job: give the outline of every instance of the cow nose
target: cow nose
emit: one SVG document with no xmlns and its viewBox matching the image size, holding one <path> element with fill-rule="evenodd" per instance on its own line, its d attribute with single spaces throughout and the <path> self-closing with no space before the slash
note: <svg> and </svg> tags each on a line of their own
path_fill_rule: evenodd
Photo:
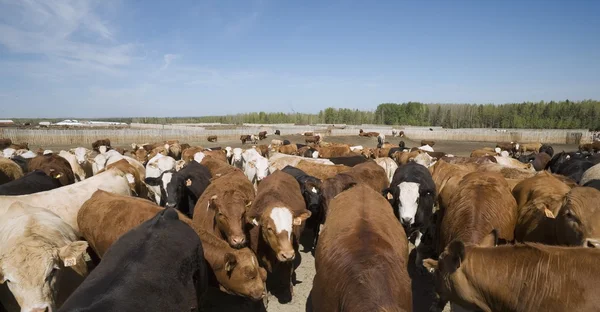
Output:
<svg viewBox="0 0 600 312">
<path fill-rule="evenodd" d="M 283 251 L 279 253 L 279 257 L 281 262 L 289 261 L 293 260 L 295 257 L 295 253 L 292 249 L 292 251 Z"/>
<path fill-rule="evenodd" d="M 172 203 L 166 203 L 165 208 L 175 208 L 176 206 L 176 204 Z"/>
<path fill-rule="evenodd" d="M 34 308 L 29 311 L 33 312 L 48 312 L 50 311 L 49 307 L 45 307 L 43 308 Z"/>
<path fill-rule="evenodd" d="M 405 217 L 407 218 L 402 218 L 401 221 L 402 224 L 405 225 L 410 225 L 413 219 L 409 217 Z"/>
<path fill-rule="evenodd" d="M 235 237 L 231 237 L 231 241 L 233 246 L 239 248 L 243 247 L 245 244 L 245 237 L 241 236 L 233 236 Z"/>
</svg>

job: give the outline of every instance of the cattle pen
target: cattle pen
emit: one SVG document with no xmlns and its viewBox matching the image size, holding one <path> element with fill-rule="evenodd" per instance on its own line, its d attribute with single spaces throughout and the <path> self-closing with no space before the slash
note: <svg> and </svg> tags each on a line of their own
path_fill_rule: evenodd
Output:
<svg viewBox="0 0 600 312">
<path fill-rule="evenodd" d="M 325 136 L 349 136 L 358 135 L 360 129 L 370 132 L 377 132 L 386 135 L 389 141 L 392 136 L 392 129 L 403 131 L 405 136 L 413 140 L 427 140 L 477 142 L 517 142 L 522 143 L 539 142 L 553 144 L 577 144 L 590 142 L 593 134 L 586 129 L 446 129 L 438 127 L 412 127 L 372 125 L 308 125 L 298 126 L 286 124 L 276 125 L 253 125 L 249 124 L 226 127 L 214 127 L 198 126 L 190 124 L 182 125 L 131 124 L 127 127 L 110 129 L 100 128 L 55 129 L 49 128 L 0 128 L 0 137 L 10 139 L 16 142 L 27 142 L 34 145 L 57 145 L 90 144 L 99 138 L 110 138 L 113 143 L 120 144 L 154 142 L 158 140 L 179 139 L 198 142 L 205 141 L 208 136 L 217 136 L 224 139 L 231 140 L 237 139 L 240 135 L 255 134 L 261 131 L 267 131 L 268 135 L 272 135 L 277 129 L 284 135 L 298 134 L 307 131 L 319 133 Z"/>
</svg>

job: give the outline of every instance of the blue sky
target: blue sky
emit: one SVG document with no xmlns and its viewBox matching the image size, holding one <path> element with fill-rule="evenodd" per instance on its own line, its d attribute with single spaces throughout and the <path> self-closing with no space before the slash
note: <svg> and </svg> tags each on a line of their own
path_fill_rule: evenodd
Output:
<svg viewBox="0 0 600 312">
<path fill-rule="evenodd" d="M 190 116 L 230 114 L 253 111 L 316 112 L 330 106 L 373 110 L 381 102 L 492 103 L 571 99 L 600 99 L 600 1 L 330 1 L 220 0 L 168 1 L 138 0 L 0 0 L 0 117 L 61 117 Z"/>
</svg>

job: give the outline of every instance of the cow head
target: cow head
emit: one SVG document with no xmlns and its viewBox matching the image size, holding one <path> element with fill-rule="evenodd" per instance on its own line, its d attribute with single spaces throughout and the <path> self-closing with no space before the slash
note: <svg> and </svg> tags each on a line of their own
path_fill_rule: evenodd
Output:
<svg viewBox="0 0 600 312">
<path fill-rule="evenodd" d="M 257 181 L 261 181 L 269 175 L 269 164 L 267 159 L 261 156 L 262 157 L 259 157 L 255 160 L 256 174 Z"/>
<path fill-rule="evenodd" d="M 162 206 L 166 204 L 167 199 L 169 196 L 168 189 L 167 191 L 168 186 L 171 182 L 173 176 L 175 172 L 173 168 L 172 170 L 167 170 L 163 172 L 157 177 L 146 177 L 144 181 L 147 185 L 152 186 L 156 186 L 160 188 L 160 200 L 157 204 Z"/>
<path fill-rule="evenodd" d="M 222 266 L 217 266 L 215 272 L 219 278 L 221 290 L 227 293 L 250 298 L 256 301 L 263 299 L 266 295 L 266 285 L 267 273 L 265 269 L 259 266 L 257 258 L 253 251 L 248 248 L 243 248 L 232 252 L 225 253 Z"/>
<path fill-rule="evenodd" d="M 589 187 L 578 187 L 572 189 L 565 197 L 562 205 L 556 217 L 556 230 L 558 243 L 562 245 L 573 246 L 595 247 L 595 244 L 588 244 L 588 241 L 598 240 L 600 237 L 600 210 L 597 203 L 600 202 L 600 191 Z"/>
<path fill-rule="evenodd" d="M 387 198 L 394 209 L 394 213 L 405 229 L 408 229 L 417 226 L 419 226 L 429 218 L 432 213 L 435 200 L 435 189 L 429 189 L 420 183 L 414 182 L 401 182 L 401 183 L 384 191 L 384 194 Z"/>
<path fill-rule="evenodd" d="M 55 310 L 56 285 L 64 268 L 70 266 L 78 273 L 82 275 L 87 274 L 87 268 L 83 259 L 84 254 L 88 245 L 87 242 L 81 241 L 68 242 L 65 246 L 60 247 L 29 238 L 19 242 L 13 250 L 0 259 L 0 283 L 6 283 L 23 311 L 51 311 Z"/>
<path fill-rule="evenodd" d="M 174 173 L 170 172 L 164 172 L 163 175 L 163 179 L 162 183 L 165 193 L 165 208 L 179 208 L 178 205 L 183 196 L 183 192 L 186 182 L 191 184 L 191 180 L 187 181 L 184 178 L 181 174 Z M 170 174 L 170 180 L 164 185 L 166 179 L 169 179 Z"/>
<path fill-rule="evenodd" d="M 296 216 L 294 216 L 289 208 L 285 207 L 275 207 L 267 209 L 260 217 L 260 220 L 253 219 L 251 220 L 252 224 L 260 226 L 262 238 L 269 245 L 280 262 L 285 262 L 292 261 L 295 257 L 295 250 L 293 246 L 292 236 L 293 232 L 293 226 L 299 226 L 311 215 L 310 211 L 306 211 Z"/>
<path fill-rule="evenodd" d="M 85 163 L 87 162 L 87 158 L 91 151 L 86 148 L 82 147 L 78 147 L 70 151 L 75 155 L 77 161 L 80 165 Z"/>
<path fill-rule="evenodd" d="M 315 214 L 319 209 L 321 205 L 321 194 L 320 187 L 321 189 L 321 184 L 320 180 L 316 179 L 312 179 L 300 184 L 302 193 L 305 200 L 306 205 L 307 209 L 312 213 L 310 214 Z"/>
<path fill-rule="evenodd" d="M 217 227 L 227 240 L 230 246 L 234 248 L 243 248 L 246 244 L 246 235 L 244 230 L 245 226 L 245 215 L 246 209 L 253 203 L 245 198 L 247 197 L 238 190 L 227 190 L 221 196 L 215 195 L 210 198 L 207 209 L 212 209 L 215 214 L 215 222 Z"/>
</svg>

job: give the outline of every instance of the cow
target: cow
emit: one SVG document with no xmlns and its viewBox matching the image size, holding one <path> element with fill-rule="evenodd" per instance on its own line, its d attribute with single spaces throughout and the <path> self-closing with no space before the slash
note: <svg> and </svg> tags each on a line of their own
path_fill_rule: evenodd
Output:
<svg viewBox="0 0 600 312">
<path fill-rule="evenodd" d="M 17 163 L 10 159 L 2 158 L 0 156 L 0 185 L 10 182 L 23 177 L 23 171 L 21 167 Z"/>
<path fill-rule="evenodd" d="M 127 311 L 159 310 L 198 311 L 208 282 L 207 270 L 200 238 L 189 226 L 180 220 L 176 211 L 170 208 L 158 212 L 154 217 L 127 232 L 111 245 L 99 264 L 58 311 L 108 311 L 116 307 L 120 310 Z M 161 296 L 153 296 L 153 292 L 159 292 Z"/>
<path fill-rule="evenodd" d="M 242 169 L 243 167 L 243 159 L 242 155 L 243 151 L 241 148 L 234 148 L 232 152 L 232 154 L 231 165 L 239 169 Z"/>
<path fill-rule="evenodd" d="M 280 153 L 290 155 L 297 155 L 298 151 L 297 145 L 289 144 L 287 145 L 280 146 L 277 148 L 277 152 Z"/>
<path fill-rule="evenodd" d="M 0 185 L 0 195 L 24 195 L 51 190 L 62 186 L 60 182 L 57 178 L 49 176 L 44 172 L 40 170 L 36 170 L 29 173 L 20 178 L 4 184 Z"/>
<path fill-rule="evenodd" d="M 592 143 L 588 143 L 580 144 L 579 147 L 579 151 L 581 152 L 585 152 L 596 153 L 600 151 L 600 141 L 595 141 Z"/>
<path fill-rule="evenodd" d="M 377 137 L 378 144 L 377 147 L 380 148 L 382 147 L 385 142 L 385 135 L 383 134 L 379 134 Z"/>
<path fill-rule="evenodd" d="M 374 161 L 368 161 L 350 168 L 350 171 L 343 173 L 349 175 L 353 177 L 357 182 L 363 183 L 370 187 L 374 190 L 378 192 L 382 192 L 389 184 L 387 176 L 385 170 Z"/>
<path fill-rule="evenodd" d="M 295 166 L 296 167 L 300 161 L 304 161 L 310 163 L 316 163 L 320 164 L 333 165 L 333 164 L 330 160 L 318 158 L 319 159 L 308 158 L 297 156 L 289 155 L 278 153 L 274 153 L 269 159 L 269 164 L 270 172 L 274 172 L 275 170 L 279 170 L 283 169 L 287 165 Z"/>
<path fill-rule="evenodd" d="M 570 190 L 566 195 L 559 212 L 556 216 L 556 232 L 558 244 L 569 246 L 586 246 L 590 243 L 600 249 L 600 208 L 597 206 L 600 201 L 600 191 L 594 188 L 588 187 L 577 187 Z"/>
<path fill-rule="evenodd" d="M 254 147 L 253 148 L 260 154 L 258 155 L 262 156 L 266 158 L 269 158 L 269 154 L 270 150 L 268 146 L 269 145 L 259 145 Z"/>
<path fill-rule="evenodd" d="M 261 131 L 260 133 L 259 131 L 258 138 L 259 140 L 263 140 L 267 138 L 267 131 Z"/>
<path fill-rule="evenodd" d="M 344 145 L 338 145 L 325 147 L 321 147 L 317 149 L 319 152 L 319 157 L 322 158 L 340 157 L 345 156 L 351 153 L 350 146 L 348 145 L 342 144 Z"/>
<path fill-rule="evenodd" d="M 587 248 L 568 248 L 533 244 L 500 246 L 491 248 L 473 246 L 460 240 L 455 240 L 447 247 L 438 260 L 427 259 L 422 263 L 434 276 L 436 288 L 441 300 L 437 306 L 433 307 L 429 311 L 441 311 L 448 300 L 470 310 L 489 311 L 520 311 L 524 312 L 547 311 L 581 311 L 586 312 L 597 311 L 600 301 L 596 296 L 588 296 L 584 294 L 600 291 L 599 285 L 596 281 L 600 278 L 596 260 L 600 255 L 600 250 Z M 540 281 L 553 281 L 546 283 L 537 283 Z"/>
<path fill-rule="evenodd" d="M 389 188 L 383 191 L 393 208 L 394 214 L 404 228 L 408 237 L 415 239 L 414 245 L 418 247 L 421 241 L 422 236 L 429 227 L 434 205 L 437 197 L 436 187 L 431 174 L 426 168 L 416 163 L 412 162 L 401 166 L 395 172 Z"/>
<path fill-rule="evenodd" d="M 211 174 L 212 179 L 216 179 L 229 173 L 235 171 L 242 172 L 241 170 L 228 164 L 228 163 L 215 159 L 208 157 L 204 157 L 200 163 L 208 168 Z"/>
<path fill-rule="evenodd" d="M 307 174 L 303 171 L 297 168 L 291 166 L 287 166 L 280 171 L 282 171 L 293 176 L 299 184 L 301 192 L 305 202 L 306 207 L 311 213 L 311 217 L 306 222 L 306 227 L 311 230 L 312 230 L 314 238 L 318 237 L 320 223 L 318 221 L 318 217 L 322 214 L 321 195 L 321 180 Z M 315 242 L 314 246 L 316 246 L 316 239 Z"/>
<path fill-rule="evenodd" d="M 391 158 L 395 160 L 396 161 L 398 165 L 403 165 L 409 162 L 409 161 L 413 161 L 418 155 L 424 153 L 424 152 L 420 150 L 415 150 L 417 151 L 405 152 L 397 152 L 393 154 Z"/>
<path fill-rule="evenodd" d="M 204 150 L 203 152 L 206 157 L 209 157 L 214 158 L 220 160 L 224 162 L 227 162 L 227 157 L 226 155 L 227 151 L 225 150 Z"/>
<path fill-rule="evenodd" d="M 108 151 L 111 147 L 111 144 L 110 139 L 106 138 L 107 139 L 99 139 L 92 143 L 92 150 L 97 152 L 100 153 L 104 153 Z"/>
<path fill-rule="evenodd" d="M 596 164 L 585 171 L 580 181 L 580 185 L 583 185 L 587 183 L 592 180 L 599 179 L 600 179 L 600 164 Z"/>
<path fill-rule="evenodd" d="M 313 147 L 305 146 L 303 147 L 298 149 L 298 155 L 303 157 L 310 158 L 319 158 L 319 154 L 318 150 Z"/>
<path fill-rule="evenodd" d="M 75 179 L 76 182 L 85 180 L 86 176 L 86 172 L 78 162 L 77 158 L 72 154 L 69 152 L 62 150 L 57 155 L 65 159 L 69 164 L 74 175 Z"/>
<path fill-rule="evenodd" d="M 86 178 L 92 177 L 93 173 L 92 169 L 92 165 L 89 161 L 89 159 L 93 159 L 94 156 L 95 158 L 94 152 L 83 147 L 76 147 L 78 148 L 71 149 L 69 152 L 75 155 L 76 159 L 79 164 L 84 170 L 86 174 Z"/>
<path fill-rule="evenodd" d="M 391 132 L 392 132 L 392 136 L 395 137 L 398 135 L 398 130 L 394 129 L 392 129 Z"/>
<path fill-rule="evenodd" d="M 305 131 L 307 132 L 303 132 L 302 135 L 305 136 L 314 136 L 314 132 L 310 131 Z"/>
<path fill-rule="evenodd" d="M 23 149 L 25 150 L 29 150 L 29 147 L 27 142 L 16 143 L 14 142 L 8 147 L 17 150 Z"/>
<path fill-rule="evenodd" d="M 181 159 L 188 163 L 192 160 L 194 159 L 194 155 L 199 152 L 203 152 L 205 150 L 203 147 L 199 146 L 192 146 L 194 147 L 190 147 L 182 151 L 182 154 Z"/>
<path fill-rule="evenodd" d="M 308 144 L 318 144 L 321 140 L 322 139 L 318 136 L 307 136 L 305 139 L 305 143 Z"/>
<path fill-rule="evenodd" d="M 470 244 L 481 244 L 486 236 L 494 229 L 498 231 L 499 237 L 508 241 L 513 241 L 517 215 L 517 204 L 505 179 L 497 173 L 489 172 L 472 172 L 463 176 L 459 183 L 454 180 L 446 181 L 446 186 L 439 190 L 440 198 L 440 210 L 438 218 L 436 233 L 437 233 L 436 252 L 440 254 L 450 242 L 456 239 L 460 239 Z M 435 180 L 435 171 L 433 175 Z"/>
<path fill-rule="evenodd" d="M 210 135 L 212 136 L 208 136 L 207 139 L 208 142 L 217 142 L 218 138 L 216 135 Z"/>
<path fill-rule="evenodd" d="M 63 186 L 75 183 L 75 179 L 73 171 L 71 168 L 71 166 L 67 160 L 57 155 L 52 154 L 50 155 L 35 156 L 29 163 L 28 168 L 31 171 L 38 170 L 43 170 L 46 174 L 59 180 Z"/>
<path fill-rule="evenodd" d="M 192 161 L 182 169 L 176 172 L 168 171 L 162 173 L 159 177 L 146 179 L 147 184 L 153 186 L 157 185 L 161 187 L 161 195 L 165 197 L 161 199 L 161 203 L 164 202 L 166 208 L 175 208 L 188 217 L 192 218 L 194 212 L 194 208 L 198 200 L 202 194 L 210 184 L 211 174 L 208 168 L 196 161 Z M 166 186 L 163 183 L 164 174 L 171 176 Z"/>
<path fill-rule="evenodd" d="M 388 157 L 381 157 L 383 158 L 378 158 L 374 160 L 377 164 L 383 168 L 385 172 L 388 179 L 388 183 L 391 183 L 392 180 L 395 172 L 398 167 L 397 163 L 392 159 Z"/>
<path fill-rule="evenodd" d="M 161 176 L 162 173 L 168 171 L 174 172 L 176 161 L 171 157 L 158 154 L 149 160 L 146 165 L 146 178 L 155 178 Z M 162 193 L 160 186 L 156 186 L 148 185 L 148 189 L 154 196 L 154 200 L 157 204 L 161 205 Z M 169 180 L 165 180 L 165 187 Z M 170 177 L 163 177 L 163 180 Z"/>
<path fill-rule="evenodd" d="M 254 186 L 255 189 L 260 182 L 267 176 L 269 175 L 269 163 L 267 159 L 259 154 L 255 149 L 247 149 L 242 155 L 244 162 L 243 169 L 244 173 L 248 179 Z"/>
<path fill-rule="evenodd" d="M 0 207 L 6 207 L 17 201 L 38 207 L 45 208 L 57 214 L 77 232 L 79 229 L 76 221 L 78 212 L 82 205 L 96 190 L 100 189 L 119 194 L 127 195 L 131 195 L 129 181 L 133 181 L 134 177 L 119 170 L 114 168 L 78 183 L 61 187 L 56 189 L 32 194 L 16 196 L 0 196 Z"/>
<path fill-rule="evenodd" d="M 380 194 L 364 185 L 358 185 L 343 192 L 331 201 L 327 219 L 317 247 L 315 261 L 316 271 L 309 301 L 309 308 L 316 311 L 412 311 L 412 300 L 411 281 L 408 275 L 408 245 L 406 236 L 401 226 L 395 220 L 390 206 Z"/>
<path fill-rule="evenodd" d="M 559 166 L 556 171 L 551 171 L 554 173 L 560 174 L 565 176 L 571 179 L 577 183 L 580 183 L 584 173 L 595 165 L 594 163 L 584 158 L 582 159 L 571 158 Z"/>
<path fill-rule="evenodd" d="M 298 183 L 295 178 L 288 174 L 280 171 L 276 171 L 263 180 L 259 186 L 256 198 L 246 213 L 248 222 L 253 225 L 250 231 L 250 245 L 257 255 L 260 263 L 267 271 L 267 288 L 278 298 L 281 303 L 286 303 L 292 300 L 293 291 L 292 278 L 294 267 L 293 261 L 296 256 L 297 248 L 297 241 L 302 233 L 304 221 L 310 217 L 311 213 L 306 207 Z"/>
<path fill-rule="evenodd" d="M 241 135 L 240 138 L 241 143 L 244 144 L 249 141 L 251 141 L 251 135 Z"/>
<path fill-rule="evenodd" d="M 540 153 L 545 153 L 549 155 L 551 158 L 554 154 L 554 151 L 553 147 L 547 144 L 544 144 L 540 147 L 539 152 Z"/>
<path fill-rule="evenodd" d="M 207 231 L 228 242 L 231 247 L 238 248 L 243 248 L 247 243 L 247 239 L 245 231 L 245 225 L 246 221 L 244 217 L 248 208 L 254 200 L 255 196 L 254 189 L 252 185 L 241 171 L 234 171 L 213 180 L 199 199 L 194 210 L 193 221 L 194 225 Z"/>
<path fill-rule="evenodd" d="M 354 156 L 350 156 L 332 157 L 328 158 L 331 162 L 337 165 L 343 165 L 347 166 L 352 167 L 365 162 L 368 161 L 365 157 L 358 155 Z"/>
<path fill-rule="evenodd" d="M 522 143 L 519 148 L 519 152 L 522 154 L 529 151 L 536 153 L 539 153 L 540 148 L 542 147 L 542 143 Z"/>
<path fill-rule="evenodd" d="M 163 146 L 167 152 L 167 156 L 173 157 L 174 159 L 179 160 L 181 159 L 182 153 L 183 150 L 181 145 L 177 142 L 173 142 L 175 143 L 167 143 Z"/>
<path fill-rule="evenodd" d="M 299 162 L 294 166 L 302 170 L 308 174 L 322 180 L 332 177 L 339 173 L 350 171 L 351 167 L 346 166 L 342 165 L 329 165 L 310 162 L 303 160 Z"/>
<path fill-rule="evenodd" d="M 275 149 L 277 147 L 283 145 L 283 141 L 279 139 L 275 139 L 271 140 L 271 147 Z"/>
<path fill-rule="evenodd" d="M 497 143 L 496 147 L 501 149 L 502 150 L 508 151 L 511 155 L 515 155 L 519 150 L 520 149 L 520 145 L 519 143 L 511 142 L 510 143 L 506 142 L 500 142 L 498 143 Z"/>
<path fill-rule="evenodd" d="M 517 202 L 517 221 L 515 229 L 515 241 L 520 242 L 537 242 L 547 244 L 557 244 L 556 239 L 554 225 L 555 217 L 558 213 L 563 202 L 564 196 L 570 191 L 570 187 L 545 170 L 535 176 L 524 180 L 520 182 L 513 188 L 512 192 Z"/>
<path fill-rule="evenodd" d="M 280 136 L 281 134 L 280 130 L 275 130 L 275 133 L 273 134 Z"/>
<path fill-rule="evenodd" d="M 491 151 L 487 149 L 475 149 L 477 150 L 473 150 L 470 155 L 471 158 L 481 157 L 490 156 L 498 156 L 498 153 L 494 151 Z M 520 158 L 519 160 L 521 160 Z"/>
<path fill-rule="evenodd" d="M 435 145 L 435 141 L 431 140 L 421 140 L 420 142 L 420 146 L 424 146 L 427 145 L 431 147 L 433 147 Z"/>
<path fill-rule="evenodd" d="M 0 283 L 6 283 L 19 305 L 22 311 L 55 311 L 55 300 L 58 289 L 57 284 L 64 271 L 69 267 L 81 276 L 87 275 L 87 268 L 84 257 L 88 243 L 78 240 L 78 236 L 71 226 L 54 213 L 43 208 L 34 207 L 17 201 L 9 205 L 0 205 L 0 237 Z"/>
</svg>

